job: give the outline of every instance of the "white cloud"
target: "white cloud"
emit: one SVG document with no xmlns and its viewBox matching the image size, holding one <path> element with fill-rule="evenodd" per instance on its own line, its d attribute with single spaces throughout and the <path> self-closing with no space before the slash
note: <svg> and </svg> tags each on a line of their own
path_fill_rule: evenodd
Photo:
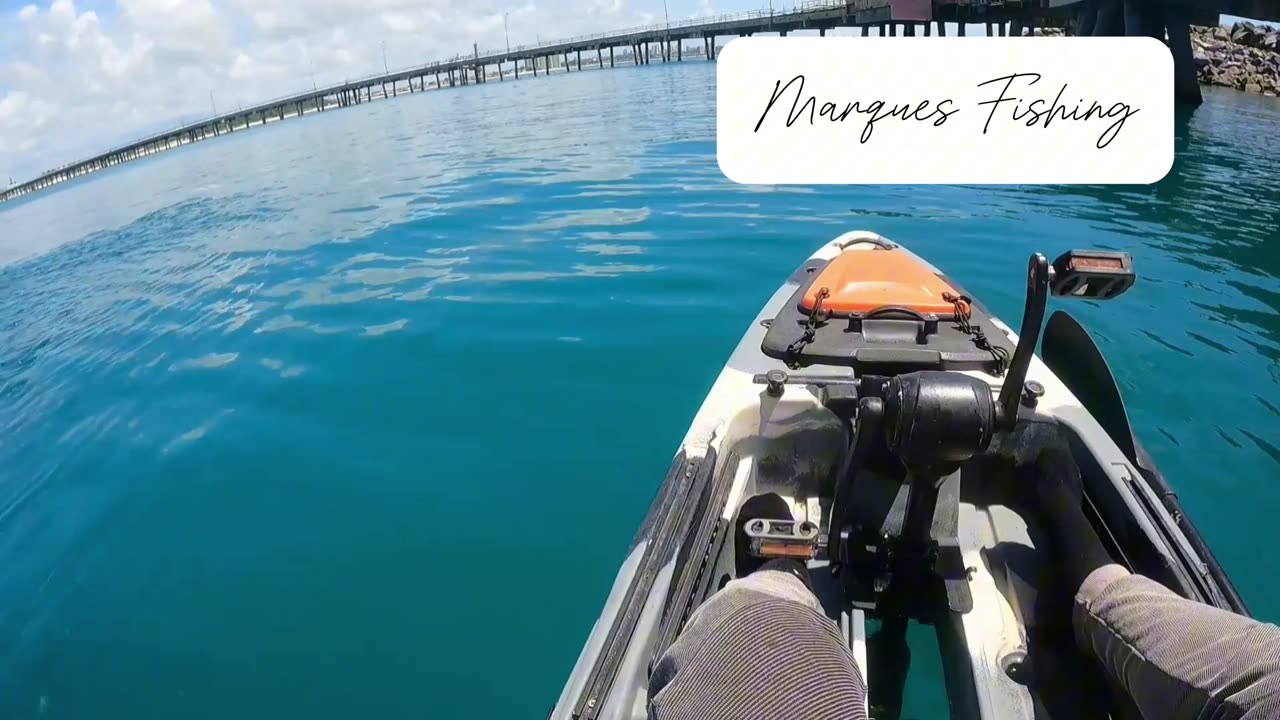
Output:
<svg viewBox="0 0 1280 720">
<path fill-rule="evenodd" d="M 212 114 L 210 93 L 221 111 L 302 90 L 314 82 L 323 85 L 382 71 L 384 42 L 387 62 L 394 69 L 470 52 L 474 42 L 483 50 L 504 47 L 504 14 L 513 46 L 655 22 L 663 18 L 662 0 L 118 0 L 95 3 L 96 10 L 77 7 L 75 0 L 55 0 L 22 6 L 13 22 L 0 17 L 0 178 L 25 178 L 127 141 Z M 672 19 L 711 12 L 710 0 L 669 0 Z M 732 0 L 742 7 L 718 8 L 720 12 L 756 6 L 762 0 Z"/>
</svg>

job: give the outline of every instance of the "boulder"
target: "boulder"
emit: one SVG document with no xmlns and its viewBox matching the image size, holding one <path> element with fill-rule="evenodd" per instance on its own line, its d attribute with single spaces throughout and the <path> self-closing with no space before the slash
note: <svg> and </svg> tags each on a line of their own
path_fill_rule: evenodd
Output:
<svg viewBox="0 0 1280 720">
<path fill-rule="evenodd" d="M 1230 28 L 1192 26 L 1191 31 L 1192 49 L 1199 81 L 1204 84 L 1223 86 L 1266 95 L 1280 94 L 1280 31 L 1246 22 L 1240 22 Z"/>
</svg>

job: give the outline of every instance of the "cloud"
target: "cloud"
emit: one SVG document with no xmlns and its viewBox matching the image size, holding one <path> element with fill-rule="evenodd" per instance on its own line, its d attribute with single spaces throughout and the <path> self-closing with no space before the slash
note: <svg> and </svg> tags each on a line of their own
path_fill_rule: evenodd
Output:
<svg viewBox="0 0 1280 720">
<path fill-rule="evenodd" d="M 295 92 L 316 83 L 322 86 L 383 71 L 383 51 L 392 70 L 472 51 L 473 42 L 483 51 L 504 47 L 508 27 L 512 46 L 645 24 L 663 18 L 662 0 L 91 0 L 93 8 L 78 6 L 75 0 L 51 0 L 0 14 L 0 179 L 23 179 L 129 141 L 211 115 L 215 103 L 219 112 Z M 706 0 L 668 0 L 672 19 L 711 12 Z M 743 7 L 754 7 L 752 0 L 733 0 Z"/>
</svg>

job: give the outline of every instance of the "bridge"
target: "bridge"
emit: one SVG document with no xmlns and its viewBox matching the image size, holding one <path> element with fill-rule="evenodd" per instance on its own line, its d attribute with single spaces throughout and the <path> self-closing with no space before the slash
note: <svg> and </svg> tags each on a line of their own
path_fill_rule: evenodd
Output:
<svg viewBox="0 0 1280 720">
<path fill-rule="evenodd" d="M 866 37 L 873 27 L 886 36 L 944 34 L 948 23 L 957 24 L 959 34 L 964 36 L 966 24 L 987 24 L 987 35 L 1018 35 L 1033 27 L 1070 27 L 1079 35 L 1154 35 L 1168 38 L 1175 61 L 1175 92 L 1180 102 L 1199 104 L 1200 92 L 1188 34 L 1190 24 L 1217 25 L 1219 14 L 1239 15 L 1265 20 L 1280 20 L 1280 0 L 811 0 L 785 11 L 761 10 L 687 20 L 485 52 L 474 46 L 472 53 L 279 98 L 165 131 L 50 171 L 0 192 L 1 203 L 107 168 L 195 142 L 291 118 L 409 94 L 493 81 L 518 80 L 520 76 L 579 71 L 585 67 L 605 68 L 623 64 L 646 65 L 656 58 L 663 62 L 683 62 L 688 40 L 702 40 L 688 55 L 714 61 L 717 38 L 817 30 L 821 36 L 835 27 L 858 27 Z"/>
</svg>

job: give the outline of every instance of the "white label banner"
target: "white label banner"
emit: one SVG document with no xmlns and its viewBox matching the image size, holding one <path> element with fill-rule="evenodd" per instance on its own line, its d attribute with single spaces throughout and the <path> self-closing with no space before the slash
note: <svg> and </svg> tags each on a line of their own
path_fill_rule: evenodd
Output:
<svg viewBox="0 0 1280 720">
<path fill-rule="evenodd" d="M 717 158 L 723 173 L 734 182 L 753 184 L 957 183 L 962 184 L 1154 183 L 1164 177 L 1172 166 L 1174 151 L 1173 59 L 1166 45 L 1152 38 L 1068 37 L 987 38 L 975 37 L 751 37 L 733 39 L 719 53 L 717 73 Z"/>
</svg>

